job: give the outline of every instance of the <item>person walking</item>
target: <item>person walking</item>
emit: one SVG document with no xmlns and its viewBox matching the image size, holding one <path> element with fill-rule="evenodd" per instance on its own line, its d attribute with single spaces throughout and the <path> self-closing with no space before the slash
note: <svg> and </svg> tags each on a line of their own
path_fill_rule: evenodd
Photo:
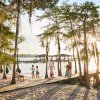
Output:
<svg viewBox="0 0 100 100">
<path fill-rule="evenodd" d="M 72 75 L 72 63 L 70 59 L 68 57 L 68 64 L 69 68 L 70 78 Z"/>
<path fill-rule="evenodd" d="M 65 67 L 66 69 L 65 74 L 65 78 L 68 77 L 69 78 L 70 77 L 69 66 L 67 64 Z"/>
<path fill-rule="evenodd" d="M 39 78 L 39 73 L 38 66 L 36 66 L 36 78 Z"/>
<path fill-rule="evenodd" d="M 50 75 L 50 78 L 53 78 L 54 76 L 54 68 L 55 70 L 54 66 L 54 62 L 52 58 L 51 58 L 49 62 Z"/>
<path fill-rule="evenodd" d="M 32 78 L 35 78 L 35 69 L 33 64 L 32 67 Z"/>
</svg>

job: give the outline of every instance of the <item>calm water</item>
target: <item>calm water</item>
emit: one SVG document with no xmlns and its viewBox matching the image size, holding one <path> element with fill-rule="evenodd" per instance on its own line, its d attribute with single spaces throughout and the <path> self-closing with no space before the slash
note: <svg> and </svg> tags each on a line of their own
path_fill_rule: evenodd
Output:
<svg viewBox="0 0 100 100">
<path fill-rule="evenodd" d="M 44 78 L 45 76 L 46 67 L 44 66 L 46 66 L 45 63 L 34 63 L 36 64 L 32 63 L 20 63 L 19 66 L 21 70 L 21 74 L 25 75 L 26 76 L 31 77 L 31 72 L 32 70 L 31 69 L 33 64 L 36 68 L 37 65 L 40 73 L 40 78 Z M 89 66 L 89 70 L 95 70 L 96 68 L 93 60 L 91 60 Z M 65 67 L 64 67 L 67 63 L 68 62 L 63 63 L 65 62 L 62 62 L 62 74 L 64 77 L 65 71 Z M 56 77 L 58 75 L 57 66 L 57 62 L 54 63 L 55 67 L 55 71 L 54 72 Z M 72 74 L 76 73 L 75 72 L 75 69 L 74 62 L 72 62 Z M 20 60 L 24 60 L 23 59 L 25 60 L 29 60 L 33 58 L 20 58 Z M 79 73 L 78 61 L 77 63 L 77 70 Z M 83 70 L 83 63 L 82 65 L 82 72 Z M 10 73 L 12 73 L 11 70 Z M 49 69 L 48 72 L 49 74 Z"/>
</svg>

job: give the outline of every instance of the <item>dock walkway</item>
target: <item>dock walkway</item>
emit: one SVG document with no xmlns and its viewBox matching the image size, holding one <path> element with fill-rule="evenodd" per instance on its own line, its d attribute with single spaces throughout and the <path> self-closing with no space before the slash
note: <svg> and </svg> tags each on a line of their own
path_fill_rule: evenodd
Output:
<svg viewBox="0 0 100 100">
<path fill-rule="evenodd" d="M 13 90 L 19 89 L 26 88 L 38 85 L 42 84 L 46 84 L 50 83 L 48 84 L 55 83 L 68 83 L 76 81 L 78 78 L 79 80 L 79 74 L 77 73 L 78 74 L 73 74 L 71 78 L 67 79 L 69 78 L 60 77 L 56 77 L 52 79 L 47 78 L 49 79 L 34 79 L 27 77 L 25 77 L 25 80 L 23 82 L 17 81 L 16 84 L 12 85 L 10 85 L 11 80 L 11 76 L 8 75 L 8 79 L 7 80 L 1 79 L 0 80 L 0 93 Z M 91 77 L 95 75 L 95 73 L 91 72 L 90 71 L 89 76 L 91 76 Z"/>
</svg>

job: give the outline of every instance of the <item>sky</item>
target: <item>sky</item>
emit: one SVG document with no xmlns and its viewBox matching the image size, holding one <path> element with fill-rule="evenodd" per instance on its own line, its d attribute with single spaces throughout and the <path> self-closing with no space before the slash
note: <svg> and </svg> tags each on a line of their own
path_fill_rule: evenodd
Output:
<svg viewBox="0 0 100 100">
<path fill-rule="evenodd" d="M 43 27 L 47 25 L 49 21 L 48 20 L 36 21 L 36 16 L 35 18 L 34 14 L 36 14 L 40 15 L 41 13 L 41 11 L 36 11 L 38 12 L 34 12 L 33 16 L 32 17 L 32 22 L 30 26 L 29 21 L 29 16 L 26 14 L 21 16 L 20 31 L 20 35 L 24 36 L 25 37 L 25 41 L 23 43 L 19 44 L 19 54 L 41 54 L 45 53 L 45 49 L 43 49 L 40 45 L 39 40 L 36 36 L 37 34 L 41 34 L 42 33 L 44 29 Z M 98 5 L 100 5 L 100 0 L 69 0 L 69 3 L 75 3 L 73 2 L 81 3 L 87 1 L 91 1 L 97 4 Z M 55 41 L 51 42 L 50 49 L 50 54 L 57 54 L 57 45 L 56 47 L 54 42 Z M 65 46 L 62 42 L 61 45 L 61 53 L 71 54 L 70 53 L 72 52 L 64 50 Z M 60 5 L 65 1 L 67 0 L 60 0 L 59 5 Z"/>
</svg>

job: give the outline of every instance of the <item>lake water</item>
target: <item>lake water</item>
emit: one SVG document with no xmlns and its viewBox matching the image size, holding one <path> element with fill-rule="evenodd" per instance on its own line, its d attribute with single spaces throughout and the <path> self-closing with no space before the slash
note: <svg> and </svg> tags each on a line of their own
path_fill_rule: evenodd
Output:
<svg viewBox="0 0 100 100">
<path fill-rule="evenodd" d="M 21 70 L 21 74 L 25 75 L 26 76 L 31 77 L 31 74 L 32 70 L 31 69 L 33 64 L 36 68 L 37 65 L 40 73 L 40 78 L 44 78 L 45 76 L 46 66 L 45 68 L 46 64 L 44 63 L 34 63 L 36 64 L 32 63 L 20 63 L 19 66 Z M 89 70 L 92 71 L 96 69 L 96 67 L 93 60 L 91 60 L 89 66 Z M 63 63 L 65 62 L 62 62 L 62 74 L 64 77 L 65 71 L 66 70 L 64 66 L 68 63 L 67 62 Z M 55 65 L 55 69 L 54 73 L 56 77 L 58 76 L 57 63 L 56 61 L 54 64 Z M 75 69 L 74 62 L 72 62 L 72 74 L 76 73 L 75 72 Z M 25 61 L 30 60 L 33 58 L 20 58 L 20 60 L 27 60 Z M 77 70 L 79 73 L 78 61 L 77 63 Z M 84 66 L 82 63 L 82 72 L 83 70 L 83 66 Z M 12 73 L 11 70 L 10 73 Z M 49 69 L 48 72 L 49 74 Z"/>
</svg>

